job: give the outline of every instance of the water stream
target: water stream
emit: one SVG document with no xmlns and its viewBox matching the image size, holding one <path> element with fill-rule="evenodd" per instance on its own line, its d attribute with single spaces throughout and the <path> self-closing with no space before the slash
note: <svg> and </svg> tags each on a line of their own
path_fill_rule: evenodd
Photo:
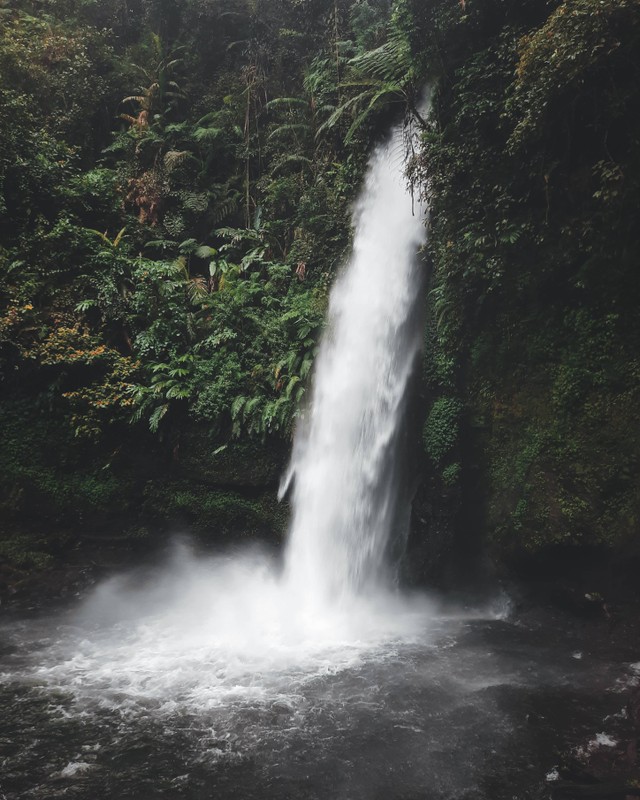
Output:
<svg viewBox="0 0 640 800">
<path fill-rule="evenodd" d="M 354 216 L 355 232 L 352 257 L 331 292 L 328 325 L 317 360 L 310 410 L 297 433 L 290 475 L 294 478 L 292 530 L 287 555 L 287 579 L 300 596 L 319 611 L 332 602 L 347 602 L 366 593 L 377 596 L 393 580 L 388 555 L 389 538 L 402 536 L 402 525 L 407 523 L 408 499 L 401 490 L 402 460 L 399 453 L 408 384 L 415 366 L 422 338 L 418 314 L 421 284 L 417 254 L 426 234 L 423 210 L 414 207 L 403 176 L 404 137 L 401 127 L 373 154 Z"/>
<path fill-rule="evenodd" d="M 82 800 L 180 798 L 328 800 L 484 800 L 547 797 L 544 775 L 568 735 L 589 735 L 597 721 L 618 709 L 615 697 L 595 702 L 592 692 L 616 681 L 624 670 L 563 626 L 509 621 L 503 600 L 479 609 L 457 608 L 397 589 L 392 549 L 405 533 L 408 507 L 402 463 L 404 406 L 421 339 L 416 303 L 421 283 L 417 253 L 424 237 L 424 224 L 403 184 L 401 139 L 395 135 L 374 153 L 356 211 L 353 255 L 332 291 L 327 329 L 318 358 L 311 401 L 299 428 L 286 487 L 292 491 L 293 517 L 284 565 L 259 549 L 212 557 L 178 543 L 162 565 L 132 570 L 103 582 L 75 609 L 34 619 L 6 620 L 0 627 L 0 800 L 75 798 Z M 532 709 L 542 723 L 530 725 Z"/>
</svg>

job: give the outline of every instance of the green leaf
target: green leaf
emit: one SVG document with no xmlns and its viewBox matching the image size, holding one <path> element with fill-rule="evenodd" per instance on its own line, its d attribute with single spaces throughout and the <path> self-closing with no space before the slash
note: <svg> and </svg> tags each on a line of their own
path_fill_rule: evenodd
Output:
<svg viewBox="0 0 640 800">
<path fill-rule="evenodd" d="M 82 301 L 76 305 L 74 310 L 77 312 L 83 313 L 90 309 L 98 306 L 97 300 L 91 299 L 87 299 Z"/>
<path fill-rule="evenodd" d="M 169 404 L 164 404 L 155 409 L 149 419 L 149 427 L 152 433 L 156 433 L 159 427 L 161 421 L 168 411 L 169 409 Z"/>
</svg>

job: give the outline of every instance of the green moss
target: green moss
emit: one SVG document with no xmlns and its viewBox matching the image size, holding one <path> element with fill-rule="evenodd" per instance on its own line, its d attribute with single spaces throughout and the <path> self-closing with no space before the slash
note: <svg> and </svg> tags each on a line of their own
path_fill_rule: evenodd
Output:
<svg viewBox="0 0 640 800">
<path fill-rule="evenodd" d="M 22 535 L 13 535 L 8 538 L 0 540 L 0 561 L 5 561 L 12 567 L 22 569 L 43 569 L 50 565 L 53 560 L 52 555 L 47 550 L 51 543 L 41 539 L 35 539 Z"/>
<path fill-rule="evenodd" d="M 126 485 L 105 465 L 107 454 L 98 450 L 87 452 L 86 446 L 76 441 L 65 419 L 53 414 L 41 414 L 37 407 L 23 402 L 12 405 L 6 404 L 0 412 L 0 423 L 4 434 L 0 442 L 0 502 L 7 512 L 32 513 L 31 503 L 38 503 L 49 508 L 52 513 L 73 513 L 91 511 L 105 514 L 115 505 L 122 507 L 126 500 Z"/>
<path fill-rule="evenodd" d="M 461 471 L 461 465 L 458 461 L 445 467 L 442 471 L 441 476 L 443 484 L 448 487 L 453 487 L 457 485 L 460 479 Z"/>
<path fill-rule="evenodd" d="M 190 529 L 208 536 L 221 537 L 282 536 L 286 528 L 288 517 L 287 505 L 277 503 L 275 492 L 262 492 L 255 496 L 248 497 L 239 492 L 223 490 L 204 485 L 196 485 L 184 482 L 162 482 L 149 484 L 145 493 L 145 508 L 149 514 L 177 522 L 186 521 Z"/>
<path fill-rule="evenodd" d="M 257 487 L 277 484 L 289 454 L 290 443 L 277 438 L 271 438 L 264 442 L 257 440 L 247 440 L 233 441 L 221 447 L 218 442 L 203 434 L 200 428 L 185 427 L 181 436 L 177 468 L 181 475 L 196 481 L 229 486 L 248 487 Z"/>
<path fill-rule="evenodd" d="M 107 535 L 119 534 L 128 539 L 146 539 L 156 532 L 180 525 L 211 540 L 223 541 L 239 537 L 282 537 L 289 517 L 286 505 L 277 503 L 275 488 L 285 449 L 252 442 L 236 442 L 218 453 L 207 437 L 185 431 L 181 447 L 172 452 L 173 459 L 158 462 L 161 453 L 135 454 L 135 439 L 126 451 L 121 445 L 115 452 L 97 445 L 92 447 L 77 439 L 61 417 L 40 414 L 32 404 L 16 401 L 0 410 L 0 422 L 6 435 L 0 441 L 0 507 L 15 531 L 48 530 L 47 537 L 37 536 L 37 543 L 5 535 L 1 555 L 11 563 L 33 569 L 45 566 L 45 560 L 59 549 L 59 531 L 69 531 L 73 541 L 82 540 L 85 530 L 103 529 Z"/>
<path fill-rule="evenodd" d="M 462 405 L 458 399 L 453 397 L 439 397 L 433 404 L 423 428 L 423 443 L 425 451 L 434 465 L 440 465 L 446 456 L 455 447 L 459 434 L 459 427 Z"/>
<path fill-rule="evenodd" d="M 571 403 L 572 411 L 559 412 L 556 402 L 557 371 L 544 386 L 540 375 L 535 375 L 506 401 L 494 401 L 492 422 L 486 444 L 491 476 L 486 488 L 489 527 L 492 546 L 497 555 L 522 552 L 534 553 L 558 544 L 614 549 L 635 538 L 640 505 L 640 493 L 636 481 L 640 435 L 634 423 L 637 405 L 634 391 L 618 395 L 610 384 L 579 395 L 580 403 Z"/>
</svg>

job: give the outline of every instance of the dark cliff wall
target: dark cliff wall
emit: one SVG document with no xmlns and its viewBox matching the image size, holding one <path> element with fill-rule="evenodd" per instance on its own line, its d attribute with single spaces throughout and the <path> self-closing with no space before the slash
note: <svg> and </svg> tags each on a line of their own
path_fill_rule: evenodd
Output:
<svg viewBox="0 0 640 800">
<path fill-rule="evenodd" d="M 640 250 L 637 210 L 640 199 L 640 116 L 632 111 L 640 106 L 640 4 L 631 0 L 504 3 L 413 4 L 417 48 L 437 76 L 434 117 L 414 173 L 432 202 L 433 214 L 429 250 L 433 266 L 428 298 L 429 312 L 424 373 L 427 397 L 424 432 L 426 479 L 419 492 L 416 513 L 437 543 L 443 540 L 443 519 L 452 552 L 477 551 L 477 538 L 495 563 L 524 574 L 572 575 L 609 569 L 610 582 L 635 579 L 640 553 L 640 441 L 636 415 L 640 398 L 639 348 Z"/>
</svg>

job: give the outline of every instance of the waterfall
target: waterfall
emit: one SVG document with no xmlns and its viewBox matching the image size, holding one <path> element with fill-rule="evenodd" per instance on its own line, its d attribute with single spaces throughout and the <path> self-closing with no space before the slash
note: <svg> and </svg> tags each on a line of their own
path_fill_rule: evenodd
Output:
<svg viewBox="0 0 640 800">
<path fill-rule="evenodd" d="M 332 288 L 326 329 L 316 362 L 310 405 L 297 430 L 289 475 L 293 483 L 292 501 L 293 512 L 285 564 L 285 577 L 309 605 L 318 607 L 379 589 L 391 579 L 387 548 L 402 515 L 400 453 L 409 382 L 415 366 L 421 340 L 417 309 L 421 283 L 417 253 L 425 237 L 424 215 L 415 207 L 404 179 L 404 134 L 401 126 L 371 156 L 364 185 L 354 211 L 354 238 L 351 258 Z"/>
<path fill-rule="evenodd" d="M 400 128 L 371 157 L 364 185 L 355 207 L 353 253 L 335 283 L 330 296 L 327 325 L 316 362 L 310 401 L 297 430 L 290 469 L 293 513 L 283 566 L 258 546 L 214 555 L 197 554 L 187 543 L 177 543 L 169 560 L 157 566 L 116 574 L 100 583 L 72 615 L 71 626 L 44 652 L 38 649 L 33 668 L 38 681 L 70 690 L 78 702 L 139 709 L 180 707 L 223 714 L 218 726 L 234 737 L 237 712 L 286 699 L 287 707 L 297 708 L 306 683 L 348 669 L 402 641 L 427 641 L 434 616 L 433 605 L 421 595 L 394 592 L 392 551 L 407 528 L 409 506 L 407 471 L 403 450 L 408 391 L 421 341 L 420 299 L 422 285 L 417 253 L 425 238 L 424 215 L 415 209 L 404 178 L 405 140 Z"/>
</svg>

